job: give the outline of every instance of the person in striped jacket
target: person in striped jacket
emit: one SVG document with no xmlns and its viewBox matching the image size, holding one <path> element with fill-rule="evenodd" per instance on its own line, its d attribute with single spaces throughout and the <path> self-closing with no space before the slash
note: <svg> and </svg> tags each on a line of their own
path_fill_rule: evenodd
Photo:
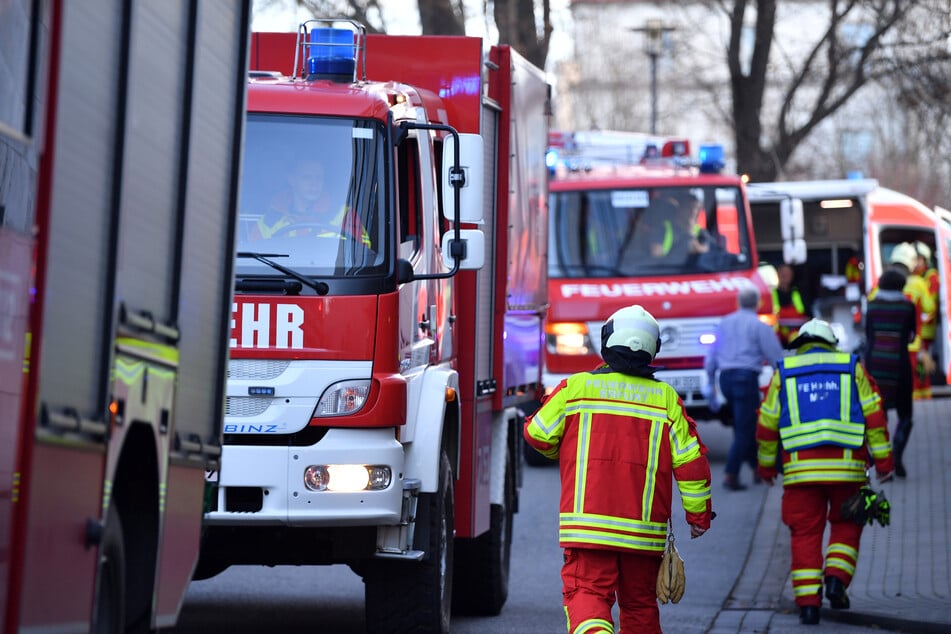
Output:
<svg viewBox="0 0 951 634">
<path fill-rule="evenodd" d="M 798 352 L 781 360 L 761 404 L 757 427 L 758 473 L 771 486 L 778 473 L 777 459 L 781 459 L 783 490 L 782 517 L 791 534 L 791 574 L 795 599 L 802 624 L 818 624 L 824 582 L 825 595 L 833 609 L 848 609 L 849 601 L 846 590 L 854 574 L 863 526 L 842 516 L 841 505 L 866 483 L 869 464 L 873 462 L 880 482 L 892 478 L 893 461 L 885 414 L 877 387 L 856 355 L 836 350 L 837 339 L 828 323 L 815 318 L 805 323 L 789 346 Z M 823 539 L 827 521 L 830 526 L 829 542 L 823 558 Z"/>
<path fill-rule="evenodd" d="M 656 590 L 657 578 L 671 514 L 673 482 L 676 478 L 692 539 L 708 531 L 713 514 L 711 507 L 711 475 L 706 448 L 675 389 L 653 376 L 655 368 L 650 365 L 661 346 L 658 324 L 650 313 L 636 305 L 616 311 L 603 325 L 601 355 L 605 364 L 593 370 L 572 375 L 558 385 L 524 427 L 524 439 L 540 453 L 559 462 L 562 491 L 560 500 L 559 539 L 565 555 L 562 571 L 564 605 L 569 633 L 615 632 L 611 611 L 617 596 L 621 632 L 651 633 L 661 632 Z"/>
</svg>

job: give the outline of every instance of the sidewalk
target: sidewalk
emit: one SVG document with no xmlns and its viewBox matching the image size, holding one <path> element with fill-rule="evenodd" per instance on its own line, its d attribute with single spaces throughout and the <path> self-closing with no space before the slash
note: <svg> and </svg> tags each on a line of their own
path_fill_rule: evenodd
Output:
<svg viewBox="0 0 951 634">
<path fill-rule="evenodd" d="M 832 621 L 906 632 L 951 632 L 951 456 L 951 399 L 937 398 L 932 400 L 915 402 L 914 428 L 904 456 L 909 477 L 882 485 L 873 482 L 874 488 L 883 490 L 892 507 L 890 527 L 866 526 L 863 532 L 857 569 L 849 590 L 851 610 L 831 610 L 825 600 L 821 613 L 823 623 Z M 789 530 L 781 521 L 782 486 L 774 486 L 768 490 L 743 572 L 724 607 L 728 610 L 771 610 L 796 614 L 789 572 Z"/>
</svg>

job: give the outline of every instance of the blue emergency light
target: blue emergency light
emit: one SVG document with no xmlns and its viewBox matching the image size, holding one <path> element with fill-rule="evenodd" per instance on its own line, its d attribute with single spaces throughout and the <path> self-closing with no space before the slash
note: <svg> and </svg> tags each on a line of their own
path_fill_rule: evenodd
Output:
<svg viewBox="0 0 951 634">
<path fill-rule="evenodd" d="M 307 64 L 309 79 L 327 79 L 350 82 L 354 80 L 356 65 L 354 32 L 348 29 L 324 28 L 316 28 L 311 31 Z"/>
<path fill-rule="evenodd" d="M 725 167 L 724 152 L 723 146 L 719 144 L 704 144 L 699 147 L 698 157 L 700 165 L 699 168 L 701 173 L 719 173 Z"/>
</svg>

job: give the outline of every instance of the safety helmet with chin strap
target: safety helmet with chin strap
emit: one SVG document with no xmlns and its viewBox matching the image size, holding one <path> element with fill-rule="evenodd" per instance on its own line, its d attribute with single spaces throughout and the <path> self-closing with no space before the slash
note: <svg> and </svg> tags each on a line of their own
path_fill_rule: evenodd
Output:
<svg viewBox="0 0 951 634">
<path fill-rule="evenodd" d="M 927 244 L 921 241 L 916 241 L 914 245 L 918 256 L 922 258 L 927 262 L 929 262 L 932 254 L 931 249 Z"/>
<path fill-rule="evenodd" d="M 638 304 L 617 310 L 604 324 L 601 331 L 601 349 L 603 358 L 605 350 L 618 346 L 624 347 L 634 352 L 646 352 L 652 360 L 660 350 L 661 346 L 659 327 L 656 321 L 651 314 Z"/>
<path fill-rule="evenodd" d="M 808 343 L 823 343 L 834 346 L 839 342 L 829 323 L 823 320 L 814 318 L 805 323 L 800 328 L 796 337 L 788 344 L 787 348 L 796 348 Z"/>
<path fill-rule="evenodd" d="M 889 257 L 889 262 L 903 265 L 907 268 L 909 272 L 913 272 L 917 266 L 918 253 L 914 245 L 908 242 L 902 242 L 893 248 Z"/>
</svg>

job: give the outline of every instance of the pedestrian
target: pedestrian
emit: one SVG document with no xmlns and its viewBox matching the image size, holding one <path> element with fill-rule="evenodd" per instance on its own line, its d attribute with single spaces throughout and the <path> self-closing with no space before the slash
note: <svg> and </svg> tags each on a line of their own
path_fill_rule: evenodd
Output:
<svg viewBox="0 0 951 634">
<path fill-rule="evenodd" d="M 791 575 L 795 601 L 800 610 L 800 622 L 809 625 L 818 624 L 823 589 L 832 609 L 848 609 L 850 603 L 846 590 L 852 579 L 858 559 L 859 544 L 863 525 L 842 516 L 841 505 L 865 485 L 870 461 L 874 461 L 879 481 L 890 479 L 893 465 L 885 415 L 877 389 L 857 356 L 836 350 L 837 339 L 828 323 L 814 318 L 804 325 L 789 346 L 798 352 L 780 361 L 759 412 L 757 431 L 759 474 L 771 486 L 778 473 L 777 456 L 781 456 L 783 490 L 781 518 L 789 528 L 791 539 Z M 823 558 L 823 538 L 828 521 L 829 541 Z"/>
<path fill-rule="evenodd" d="M 773 311 L 777 319 L 777 332 L 781 345 L 786 345 L 798 331 L 801 326 L 808 320 L 806 309 L 800 292 L 795 283 L 795 273 L 793 267 L 788 264 L 782 264 L 778 270 L 778 285 L 772 292 Z"/>
<path fill-rule="evenodd" d="M 657 578 L 671 514 L 673 478 L 677 483 L 692 539 L 706 533 L 712 519 L 709 464 L 706 457 L 707 450 L 675 389 L 654 377 L 653 360 L 661 346 L 658 324 L 649 312 L 636 305 L 616 311 L 601 328 L 601 355 L 605 363 L 592 371 L 577 373 L 560 382 L 536 413 L 525 422 L 524 438 L 538 452 L 559 462 L 561 482 L 559 540 L 565 556 L 562 569 L 563 599 L 569 633 L 615 632 L 611 608 L 618 602 L 621 632 L 661 633 L 656 591 Z"/>
<path fill-rule="evenodd" d="M 751 285 L 742 288 L 738 294 L 738 309 L 722 319 L 716 332 L 714 342 L 708 350 L 704 362 L 708 386 L 716 385 L 716 375 L 719 370 L 719 386 L 732 415 L 733 425 L 733 441 L 728 452 L 725 470 L 724 485 L 727 489 L 735 491 L 747 489 L 740 479 L 740 471 L 744 463 L 750 464 L 756 482 L 756 414 L 762 395 L 759 385 L 759 377 L 764 365 L 774 366 L 783 355 L 783 349 L 774 330 L 758 318 L 757 311 L 760 305 L 760 292 Z"/>
<path fill-rule="evenodd" d="M 874 296 L 867 304 L 865 320 L 866 324 L 866 339 L 864 349 L 864 364 L 879 389 L 885 411 L 895 410 L 898 420 L 893 439 L 895 475 L 902 478 L 906 477 L 903 455 L 913 423 L 913 364 L 906 350 L 915 338 L 918 320 L 916 307 L 905 295 L 903 291 L 906 281 L 901 271 L 893 268 L 885 271 L 879 279 Z"/>
</svg>

